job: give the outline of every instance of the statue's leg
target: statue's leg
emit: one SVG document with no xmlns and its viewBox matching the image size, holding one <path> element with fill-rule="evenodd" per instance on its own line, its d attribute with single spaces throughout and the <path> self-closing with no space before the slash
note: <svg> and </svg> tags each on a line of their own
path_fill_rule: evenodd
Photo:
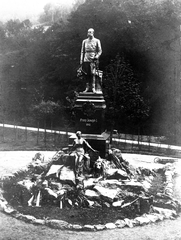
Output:
<svg viewBox="0 0 181 240">
<path fill-rule="evenodd" d="M 96 78 L 95 80 L 96 72 L 96 66 L 95 62 L 92 62 L 91 65 L 91 84 L 92 92 L 95 93 L 96 93 L 95 84 L 95 82 Z"/>
<path fill-rule="evenodd" d="M 75 163 L 75 176 L 77 177 L 81 175 L 81 169 L 82 155 L 79 153 L 76 154 Z"/>
<path fill-rule="evenodd" d="M 90 87 L 90 71 L 89 67 L 90 69 L 90 64 L 88 62 L 84 62 L 83 65 L 83 69 L 85 73 L 86 73 L 84 77 L 86 84 L 86 90 L 85 88 L 84 92 L 88 92 Z"/>
<path fill-rule="evenodd" d="M 89 90 L 89 83 L 87 81 L 86 86 L 86 90 L 85 88 L 84 92 L 88 92 Z"/>
<path fill-rule="evenodd" d="M 85 157 L 81 154 L 79 157 L 78 161 L 78 165 L 77 174 L 78 176 L 82 176 L 83 172 L 83 157 Z"/>
<path fill-rule="evenodd" d="M 79 162 L 79 155 L 77 155 L 75 159 L 75 175 L 77 178 L 78 174 Z"/>
<path fill-rule="evenodd" d="M 36 202 L 36 207 L 40 207 L 40 203 L 41 191 L 39 190 L 37 195 Z"/>
<path fill-rule="evenodd" d="M 28 201 L 28 206 L 32 206 L 33 201 L 35 197 L 33 194 L 32 196 Z"/>
<path fill-rule="evenodd" d="M 95 74 L 93 74 L 92 77 L 92 92 L 95 93 L 96 93 L 95 86 Z"/>
<path fill-rule="evenodd" d="M 88 154 L 85 154 L 84 161 L 84 168 L 86 172 L 89 172 L 90 170 L 90 158 Z"/>
<path fill-rule="evenodd" d="M 84 92 L 87 92 L 92 90 L 92 75 L 90 74 L 86 76 L 86 88 Z"/>
</svg>

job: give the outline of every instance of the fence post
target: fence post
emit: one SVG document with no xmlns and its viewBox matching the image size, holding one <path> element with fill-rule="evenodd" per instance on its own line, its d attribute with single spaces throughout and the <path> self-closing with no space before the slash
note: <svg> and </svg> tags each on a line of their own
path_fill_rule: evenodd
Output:
<svg viewBox="0 0 181 240">
<path fill-rule="evenodd" d="M 25 128 L 25 140 L 27 143 L 27 125 Z"/>
<path fill-rule="evenodd" d="M 134 137 L 133 139 L 133 134 L 131 135 L 132 137 L 131 150 L 132 153 L 133 151 L 133 143 Z"/>
<path fill-rule="evenodd" d="M 125 142 L 125 148 L 127 151 L 127 141 L 126 140 L 127 136 L 125 132 L 124 136 Z"/>
<path fill-rule="evenodd" d="M 56 146 L 56 130 L 54 130 L 53 139 L 54 137 L 53 141 L 54 139 L 54 146 Z"/>
<path fill-rule="evenodd" d="M 4 129 L 4 118 L 3 121 L 3 144 L 5 142 L 4 131 L 5 127 Z"/>
<path fill-rule="evenodd" d="M 150 146 L 151 138 L 152 137 L 148 136 L 148 141 L 149 145 L 148 149 L 150 153 Z"/>
<path fill-rule="evenodd" d="M 17 128 L 15 124 L 15 119 L 14 122 L 14 140 L 16 144 L 16 130 Z"/>
<path fill-rule="evenodd" d="M 47 135 L 46 137 L 47 133 L 46 135 L 46 124 L 45 122 L 44 128 L 45 132 L 44 130 L 44 141 L 45 147 L 45 149 L 47 144 L 46 143 L 47 138 L 46 140 Z"/>
<path fill-rule="evenodd" d="M 140 149 L 140 130 L 138 125 L 138 139 L 137 137 L 138 145 L 138 152 Z"/>
<path fill-rule="evenodd" d="M 60 129 L 59 131 L 58 138 L 58 148 L 60 148 L 60 144 L 61 141 L 61 148 L 62 146 L 63 137 L 62 139 L 60 133 Z M 62 140 L 60 141 L 60 140 L 60 139 Z"/>
<path fill-rule="evenodd" d="M 38 124 L 37 137 L 37 146 L 39 143 L 39 122 L 38 120 Z"/>
<path fill-rule="evenodd" d="M 66 146 L 68 143 L 68 127 L 66 127 Z"/>
</svg>

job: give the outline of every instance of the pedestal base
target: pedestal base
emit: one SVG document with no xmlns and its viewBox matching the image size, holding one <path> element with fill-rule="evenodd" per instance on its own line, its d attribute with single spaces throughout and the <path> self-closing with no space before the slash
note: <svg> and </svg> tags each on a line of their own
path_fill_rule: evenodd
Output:
<svg viewBox="0 0 181 240">
<path fill-rule="evenodd" d="M 104 117 L 106 106 L 104 98 L 102 92 L 98 93 L 99 92 L 95 93 L 89 92 L 84 93 L 80 92 L 78 97 L 75 103 L 75 107 L 74 107 L 76 118 L 76 130 L 80 130 L 82 133 L 95 134 L 101 134 L 104 130 Z"/>
</svg>

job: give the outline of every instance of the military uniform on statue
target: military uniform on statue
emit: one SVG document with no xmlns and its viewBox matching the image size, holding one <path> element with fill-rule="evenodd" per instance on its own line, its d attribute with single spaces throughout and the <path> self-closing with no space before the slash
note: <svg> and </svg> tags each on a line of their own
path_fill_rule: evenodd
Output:
<svg viewBox="0 0 181 240">
<path fill-rule="evenodd" d="M 83 39 L 81 51 L 80 63 L 82 67 L 82 70 L 84 74 L 84 77 L 86 81 L 86 88 L 84 92 L 91 92 L 96 93 L 96 86 L 95 88 L 96 80 L 96 76 L 97 72 L 99 75 L 98 64 L 98 60 L 101 54 L 102 54 L 102 50 L 100 40 L 94 37 L 94 29 L 90 28 L 88 31 L 88 38 L 84 40 Z"/>
</svg>

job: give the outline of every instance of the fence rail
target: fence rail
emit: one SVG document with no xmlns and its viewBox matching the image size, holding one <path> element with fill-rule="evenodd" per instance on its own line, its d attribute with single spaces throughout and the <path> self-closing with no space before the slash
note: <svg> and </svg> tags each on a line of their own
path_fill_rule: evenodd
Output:
<svg viewBox="0 0 181 240">
<path fill-rule="evenodd" d="M 73 133 L 66 131 L 52 130 L 39 128 L 29 127 L 20 126 L 7 124 L 0 124 L 0 139 L 1 145 L 0 149 L 2 150 L 21 149 L 30 149 L 34 148 L 34 149 L 38 148 L 45 149 L 55 149 L 63 147 L 67 145 L 68 144 L 68 140 L 69 136 Z"/>
<path fill-rule="evenodd" d="M 178 146 L 165 144 L 158 142 L 149 142 L 137 140 L 130 140 L 117 138 L 113 138 L 112 143 L 113 141 L 113 146 L 120 149 L 124 152 L 129 152 L 134 153 L 132 152 L 152 154 L 159 155 L 165 155 L 175 157 L 181 157 L 181 146 Z"/>
<path fill-rule="evenodd" d="M 61 148 L 67 146 L 69 141 L 69 137 L 73 134 L 72 132 L 46 129 L 30 127 L 20 126 L 0 123 L 0 150 L 14 150 L 19 149 L 17 150 L 34 149 L 53 149 L 53 150 Z M 112 146 L 120 149 L 124 152 L 131 152 L 148 153 L 173 156 L 181 156 L 181 146 L 170 145 L 161 143 L 164 137 L 142 136 L 123 134 L 117 134 L 113 135 Z"/>
</svg>

